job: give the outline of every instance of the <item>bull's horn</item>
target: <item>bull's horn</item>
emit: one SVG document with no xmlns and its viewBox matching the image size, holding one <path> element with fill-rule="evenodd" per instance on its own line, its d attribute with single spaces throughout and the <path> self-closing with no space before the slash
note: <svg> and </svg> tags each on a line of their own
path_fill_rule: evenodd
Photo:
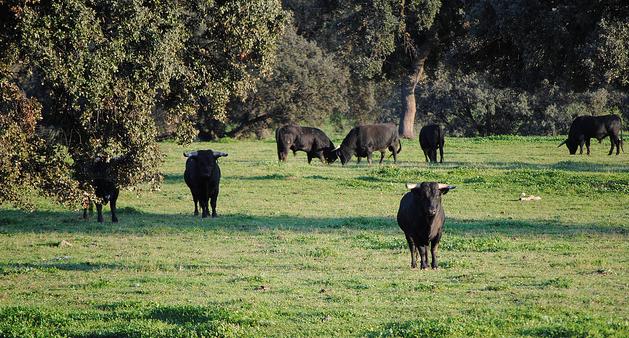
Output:
<svg viewBox="0 0 629 338">
<path fill-rule="evenodd" d="M 567 139 L 565 140 L 558 145 L 558 147 L 560 147 L 566 143 L 567 141 Z"/>
<path fill-rule="evenodd" d="M 447 189 L 452 190 L 450 189 L 454 189 L 457 187 L 450 185 L 446 184 L 438 183 L 438 189 Z"/>
<path fill-rule="evenodd" d="M 228 156 L 228 154 L 224 152 L 214 151 L 213 152 L 213 156 L 216 157 Z"/>
<path fill-rule="evenodd" d="M 333 151 L 338 151 L 340 148 L 340 146 L 337 147 L 332 150 Z"/>
<path fill-rule="evenodd" d="M 407 190 L 408 189 L 413 189 L 417 187 L 419 185 L 416 183 L 406 183 Z"/>
<path fill-rule="evenodd" d="M 183 153 L 184 157 L 190 157 L 197 156 L 198 154 L 198 152 L 196 151 L 192 151 L 194 152 L 190 152 L 186 153 L 186 152 Z"/>
</svg>

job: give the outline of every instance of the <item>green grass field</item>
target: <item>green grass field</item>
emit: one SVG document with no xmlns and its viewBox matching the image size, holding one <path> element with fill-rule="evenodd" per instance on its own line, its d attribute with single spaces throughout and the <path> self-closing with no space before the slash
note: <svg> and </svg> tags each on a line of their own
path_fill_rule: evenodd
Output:
<svg viewBox="0 0 629 338">
<path fill-rule="evenodd" d="M 37 199 L 38 212 L 29 213 L 2 207 L 0 217 L 0 337 L 57 336 L 88 337 L 231 336 L 400 336 L 404 337 L 477 336 L 545 336 L 550 337 L 629 336 L 629 153 L 608 157 L 609 141 L 592 145 L 592 156 L 569 156 L 566 148 L 555 148 L 562 138 L 519 137 L 447 138 L 445 164 L 427 165 L 416 140 L 404 141 L 398 165 L 389 160 L 384 166 L 360 164 L 307 165 L 304 152 L 278 165 L 273 140 L 199 143 L 184 147 L 169 143 L 160 144 L 167 157 L 162 169 L 166 178 L 160 192 L 120 192 L 118 224 L 111 224 L 108 206 L 102 226 L 94 218 L 84 222 L 79 211 L 68 211 Z M 447 218 L 440 250 L 441 269 L 435 271 L 410 270 L 410 255 L 395 216 L 406 182 L 437 181 L 458 186 L 443 198 Z M 223 173 L 217 219 L 194 218 L 192 199 L 182 177 L 185 160 L 182 151 L 208 148 L 229 152 L 220 162 Z M 541 202 L 518 202 L 521 192 L 542 196 Z"/>
</svg>

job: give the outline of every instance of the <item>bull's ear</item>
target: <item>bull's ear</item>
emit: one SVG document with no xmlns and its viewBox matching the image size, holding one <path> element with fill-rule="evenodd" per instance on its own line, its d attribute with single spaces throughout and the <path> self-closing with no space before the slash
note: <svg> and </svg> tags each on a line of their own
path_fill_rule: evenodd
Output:
<svg viewBox="0 0 629 338">
<path fill-rule="evenodd" d="M 228 154 L 224 152 L 213 151 L 213 155 L 216 159 L 217 158 L 225 156 L 228 156 Z"/>
<path fill-rule="evenodd" d="M 417 187 L 418 186 L 420 185 L 417 183 L 406 183 L 406 185 L 407 189 L 411 190 Z"/>
<path fill-rule="evenodd" d="M 183 155 L 185 157 L 194 157 L 198 155 L 198 152 L 196 151 L 192 151 L 194 152 L 186 152 L 188 153 L 184 152 Z"/>
<path fill-rule="evenodd" d="M 444 184 L 439 183 L 439 187 L 438 188 L 441 192 L 442 194 L 446 194 L 448 191 L 456 188 L 455 186 Z"/>
<path fill-rule="evenodd" d="M 558 148 L 565 144 L 567 141 L 567 139 L 565 140 L 558 145 Z"/>
</svg>

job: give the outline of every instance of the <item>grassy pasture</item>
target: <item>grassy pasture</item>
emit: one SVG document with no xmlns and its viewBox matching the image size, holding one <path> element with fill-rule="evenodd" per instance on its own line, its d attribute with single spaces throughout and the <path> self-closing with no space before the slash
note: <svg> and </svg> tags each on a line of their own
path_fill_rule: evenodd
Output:
<svg viewBox="0 0 629 338">
<path fill-rule="evenodd" d="M 629 336 L 629 153 L 608 157 L 609 142 L 592 144 L 592 156 L 569 156 L 565 148 L 555 148 L 562 138 L 525 137 L 447 138 L 445 164 L 427 165 L 415 139 L 404 141 L 399 164 L 369 167 L 365 164 L 307 165 L 304 152 L 278 165 L 273 141 L 229 141 L 181 146 L 163 142 L 165 181 L 159 193 L 121 191 L 119 224 L 111 224 L 107 206 L 104 225 L 81 219 L 78 211 L 66 211 L 39 199 L 37 212 L 29 213 L 2 207 L 0 217 L 0 337 L 47 336 L 99 337 L 220 336 L 461 336 Z M 457 185 L 457 189 L 443 197 L 447 220 L 440 251 L 441 269 L 437 271 L 410 270 L 410 253 L 394 218 L 407 181 L 434 181 Z M 230 155 L 220 161 L 223 174 L 217 219 L 194 218 L 191 197 L 183 181 L 184 150 L 205 148 L 227 151 Z M 517 202 L 520 192 L 543 196 L 539 202 Z"/>
</svg>

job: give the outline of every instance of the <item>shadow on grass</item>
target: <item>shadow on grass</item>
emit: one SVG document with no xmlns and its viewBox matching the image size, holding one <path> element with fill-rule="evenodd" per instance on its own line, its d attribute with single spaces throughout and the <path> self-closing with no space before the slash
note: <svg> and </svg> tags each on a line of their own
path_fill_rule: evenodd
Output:
<svg viewBox="0 0 629 338">
<path fill-rule="evenodd" d="M 202 218 L 188 214 L 170 214 L 148 213 L 132 208 L 121 208 L 118 213 L 119 223 L 111 223 L 106 216 L 106 223 L 98 224 L 94 217 L 84 221 L 77 212 L 64 212 L 42 211 L 32 213 L 16 210 L 3 210 L 0 216 L 0 234 L 26 233 L 30 232 L 39 233 L 75 233 L 98 234 L 119 233 L 148 235 L 158 233 L 174 233 L 192 231 L 256 232 L 275 229 L 308 232 L 354 230 L 399 231 L 395 217 L 302 217 L 286 215 L 270 216 L 262 216 L 239 214 L 223 214 L 216 218 Z M 494 234 L 510 236 L 532 234 L 544 234 L 569 235 L 582 233 L 621 234 L 629 234 L 629 228 L 622 226 L 604 226 L 593 224 L 569 224 L 551 220 L 547 221 L 527 220 L 475 220 L 446 218 L 446 231 L 455 234 Z"/>
<path fill-rule="evenodd" d="M 102 270 L 127 269 L 129 266 L 114 264 L 108 264 L 85 262 L 72 263 L 56 262 L 43 262 L 41 263 L 0 263 L 0 275 L 17 274 L 34 270 L 51 271 L 49 270 L 74 271 L 80 271 L 84 272 Z"/>
<path fill-rule="evenodd" d="M 92 337 L 217 337 L 243 336 L 243 331 L 258 324 L 255 320 L 244 317 L 237 312 L 213 306 L 181 305 L 161 305 L 126 302 L 119 305 L 107 304 L 99 310 L 83 310 L 79 313 L 56 308 L 38 307 L 0 307 L 0 332 L 3 337 L 36 336 L 46 337 L 53 336 Z M 84 321 L 96 321 L 107 322 L 106 326 L 86 327 Z"/>
<path fill-rule="evenodd" d="M 629 165 L 619 163 L 617 164 L 608 164 L 579 162 L 567 160 L 554 163 L 542 163 L 512 162 L 502 162 L 498 161 L 482 162 L 477 162 L 446 161 L 443 163 L 429 163 L 423 164 L 419 167 L 425 167 L 436 169 L 469 168 L 481 168 L 505 170 L 521 169 L 542 170 L 558 170 L 578 172 L 615 172 L 620 173 L 629 171 Z M 409 162 L 405 162 L 399 167 L 418 167 L 416 163 Z"/>
</svg>

